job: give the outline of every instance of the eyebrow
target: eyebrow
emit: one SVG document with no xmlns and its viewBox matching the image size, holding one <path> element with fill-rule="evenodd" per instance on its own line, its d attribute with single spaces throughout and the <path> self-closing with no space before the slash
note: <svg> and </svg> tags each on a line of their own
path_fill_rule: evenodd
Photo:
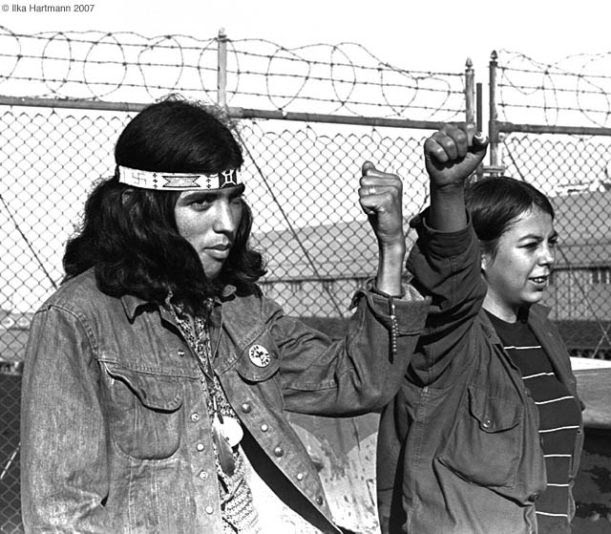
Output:
<svg viewBox="0 0 611 534">
<path fill-rule="evenodd" d="M 214 201 L 219 195 L 217 192 L 199 191 L 186 192 L 186 194 L 182 198 L 183 201 L 187 201 L 203 199 Z"/>
<path fill-rule="evenodd" d="M 528 234 L 524 236 L 523 236 L 518 240 L 520 241 L 524 241 L 530 239 L 542 240 L 543 238 L 541 235 L 537 234 Z M 557 239 L 559 236 L 558 232 L 554 231 L 549 237 L 548 239 Z"/>
<path fill-rule="evenodd" d="M 208 200 L 212 202 L 219 198 L 223 195 L 220 191 L 190 191 L 185 194 L 181 199 L 186 202 L 196 200 Z M 232 188 L 228 192 L 227 196 L 231 199 L 236 198 L 243 195 L 243 191 L 239 188 Z"/>
</svg>

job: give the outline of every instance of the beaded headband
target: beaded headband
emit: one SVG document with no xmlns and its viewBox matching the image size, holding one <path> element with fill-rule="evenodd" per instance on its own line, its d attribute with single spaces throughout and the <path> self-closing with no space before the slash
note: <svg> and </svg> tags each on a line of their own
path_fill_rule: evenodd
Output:
<svg viewBox="0 0 611 534">
<path fill-rule="evenodd" d="M 139 188 L 170 191 L 191 191 L 195 190 L 208 191 L 213 191 L 227 187 L 238 186 L 237 169 L 228 169 L 219 173 L 207 174 L 185 173 L 170 173 L 138 170 L 118 165 L 119 182 Z"/>
</svg>

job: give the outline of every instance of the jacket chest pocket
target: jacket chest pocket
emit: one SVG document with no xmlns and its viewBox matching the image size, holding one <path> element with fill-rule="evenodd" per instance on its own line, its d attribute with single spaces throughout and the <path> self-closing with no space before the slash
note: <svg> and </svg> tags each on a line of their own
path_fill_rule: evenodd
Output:
<svg viewBox="0 0 611 534">
<path fill-rule="evenodd" d="M 112 441 L 122 452 L 131 458 L 153 460 L 165 459 L 173 455 L 180 445 L 183 396 L 182 398 L 183 385 L 180 378 L 146 373 L 126 368 L 116 364 L 103 363 L 107 378 L 107 407 Z"/>
<path fill-rule="evenodd" d="M 517 472 L 524 439 L 524 406 L 517 395 L 505 396 L 495 396 L 495 392 L 489 389 L 469 386 L 465 405 L 461 406 L 454 429 L 440 458 L 441 462 L 463 478 L 476 484 L 488 487 L 511 487 L 515 485 Z"/>
</svg>

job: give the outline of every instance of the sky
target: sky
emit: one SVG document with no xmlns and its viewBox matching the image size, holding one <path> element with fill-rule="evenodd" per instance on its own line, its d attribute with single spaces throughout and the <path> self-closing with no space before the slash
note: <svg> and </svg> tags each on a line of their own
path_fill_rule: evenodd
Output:
<svg viewBox="0 0 611 534">
<path fill-rule="evenodd" d="M 222 27 L 231 39 L 264 38 L 289 48 L 316 43 L 358 42 L 382 59 L 404 68 L 455 72 L 463 67 L 467 57 L 472 58 L 479 79 L 484 80 L 491 49 L 504 49 L 522 52 L 541 61 L 552 62 L 572 54 L 604 52 L 611 50 L 611 37 L 608 24 L 611 4 L 608 0 L 513 0 L 509 1 L 485 0 L 454 1 L 450 0 L 311 0 L 298 2 L 294 0 L 76 0 L 1 0 L 0 25 L 17 32 L 62 31 L 72 30 L 133 31 L 149 37 L 168 34 L 184 34 L 203 39 L 214 37 Z M 31 5 L 70 5 L 73 9 L 72 13 L 50 13 L 16 12 L 12 4 L 27 7 Z M 94 6 L 90 13 L 74 12 L 74 6 L 82 1 Z"/>
</svg>

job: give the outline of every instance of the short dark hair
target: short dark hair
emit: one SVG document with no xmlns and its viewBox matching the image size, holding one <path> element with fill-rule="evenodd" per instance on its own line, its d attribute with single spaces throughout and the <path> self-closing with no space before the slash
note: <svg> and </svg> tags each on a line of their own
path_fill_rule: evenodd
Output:
<svg viewBox="0 0 611 534">
<path fill-rule="evenodd" d="M 526 182 L 503 176 L 486 178 L 470 184 L 466 187 L 465 198 L 467 209 L 470 214 L 473 226 L 482 246 L 482 251 L 494 256 L 497 251 L 499 238 L 506 232 L 517 217 L 535 207 L 550 215 L 554 219 L 554 209 L 548 198 L 540 191 L 530 184 Z"/>
<path fill-rule="evenodd" d="M 120 183 L 116 172 L 114 177 L 98 184 L 86 200 L 82 227 L 79 233 L 68 241 L 63 260 L 67 280 L 94 266 L 99 289 L 113 296 L 132 294 L 151 302 L 162 304 L 171 290 L 174 300 L 193 313 L 202 312 L 206 297 L 217 295 L 226 284 L 234 284 L 240 293 L 258 292 L 256 282 L 265 272 L 261 255 L 248 246 L 253 216 L 244 199 L 241 219 L 232 250 L 217 280 L 207 280 L 196 250 L 178 233 L 174 213 L 175 205 L 180 193 L 139 189 Z M 199 105 L 182 101 L 164 101 L 147 107 L 131 120 L 120 135 L 115 148 L 115 162 L 119 165 L 142 170 L 165 172 L 215 173 L 230 168 L 239 168 L 243 162 L 241 150 L 228 127 L 216 116 Z"/>
</svg>

